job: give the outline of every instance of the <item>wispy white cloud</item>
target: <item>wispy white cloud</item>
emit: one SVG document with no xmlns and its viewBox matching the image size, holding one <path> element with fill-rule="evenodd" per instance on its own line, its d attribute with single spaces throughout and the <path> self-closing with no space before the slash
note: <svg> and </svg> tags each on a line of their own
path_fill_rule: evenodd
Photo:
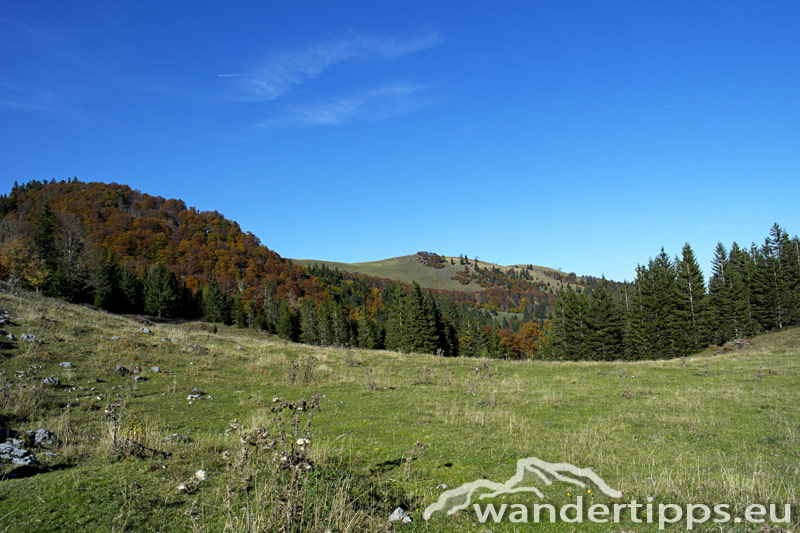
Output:
<svg viewBox="0 0 800 533">
<path fill-rule="evenodd" d="M 4 81 L 0 83 L 0 108 L 8 109 L 16 111 L 38 113 L 36 112 L 66 115 L 71 115 L 75 113 L 64 104 L 52 90 L 20 85 L 12 82 Z"/>
<path fill-rule="evenodd" d="M 39 39 L 54 42 L 57 40 L 52 34 L 39 28 L 15 21 L 9 19 L 3 16 L 0 16 L 0 24 L 8 26 L 18 31 L 22 32 Z"/>
<path fill-rule="evenodd" d="M 314 78 L 335 65 L 347 62 L 389 60 L 407 55 L 437 46 L 442 40 L 437 32 L 428 32 L 408 39 L 395 38 L 376 38 L 353 34 L 347 38 L 335 40 L 288 52 L 271 55 L 251 73 L 239 76 L 247 98 L 257 100 L 273 100 L 285 94 L 292 88 Z"/>
<path fill-rule="evenodd" d="M 719 223 L 714 223 L 709 225 L 701 227 L 696 230 L 699 232 L 703 232 L 708 231 L 715 228 L 719 226 Z"/>
<path fill-rule="evenodd" d="M 350 96 L 302 106 L 288 106 L 285 114 L 257 123 L 256 126 L 269 128 L 333 126 L 348 122 L 381 120 L 407 114 L 429 106 L 434 102 L 429 90 L 432 86 L 427 84 L 396 83 L 398 84 L 383 86 Z"/>
</svg>

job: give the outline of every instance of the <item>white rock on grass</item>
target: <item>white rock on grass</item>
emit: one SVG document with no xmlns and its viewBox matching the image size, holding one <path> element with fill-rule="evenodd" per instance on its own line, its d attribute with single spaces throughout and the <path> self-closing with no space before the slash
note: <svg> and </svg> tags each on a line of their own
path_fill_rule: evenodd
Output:
<svg viewBox="0 0 800 533">
<path fill-rule="evenodd" d="M 56 435 L 49 431 L 43 428 L 40 428 L 35 432 L 34 439 L 35 444 L 41 447 L 52 447 L 58 445 L 58 439 Z"/>
<path fill-rule="evenodd" d="M 0 443 L 0 460 L 10 462 L 13 464 L 31 466 L 39 464 L 39 462 L 35 456 L 28 450 L 16 447 L 8 443 Z"/>
<path fill-rule="evenodd" d="M 399 521 L 403 523 L 411 523 L 412 521 L 411 517 L 400 507 L 397 507 L 389 517 L 389 521 Z"/>
</svg>

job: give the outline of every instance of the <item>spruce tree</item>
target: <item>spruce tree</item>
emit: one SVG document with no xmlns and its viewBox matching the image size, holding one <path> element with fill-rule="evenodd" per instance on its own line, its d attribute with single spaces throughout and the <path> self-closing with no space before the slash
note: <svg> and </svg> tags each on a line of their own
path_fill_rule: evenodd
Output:
<svg viewBox="0 0 800 533">
<path fill-rule="evenodd" d="M 459 354 L 467 356 L 479 357 L 487 355 L 487 337 L 486 328 L 474 317 L 468 316 L 462 318 L 458 336 L 459 342 Z"/>
<path fill-rule="evenodd" d="M 350 325 L 344 314 L 344 310 L 340 304 L 330 298 L 327 302 L 329 322 L 330 324 L 332 341 L 331 344 L 335 346 L 348 346 L 350 343 Z"/>
<path fill-rule="evenodd" d="M 648 276 L 646 268 L 642 265 L 637 265 L 635 282 L 625 285 L 623 292 L 623 302 L 625 309 L 625 330 L 624 334 L 625 358 L 629 360 L 637 360 L 649 357 L 647 341 L 647 330 L 645 326 L 645 312 L 644 299 L 641 289 Z"/>
<path fill-rule="evenodd" d="M 145 291 L 145 311 L 160 317 L 173 317 L 177 315 L 180 296 L 178 284 L 174 274 L 170 271 L 168 267 L 159 261 L 151 268 L 146 280 Z"/>
<path fill-rule="evenodd" d="M 248 317 L 240 294 L 236 294 L 230 303 L 231 309 L 231 321 L 236 327 L 243 328 L 248 327 Z"/>
<path fill-rule="evenodd" d="M 376 324 L 368 315 L 365 309 L 362 309 L 358 327 L 358 341 L 357 343 L 360 348 L 374 349 L 379 347 L 379 336 Z"/>
<path fill-rule="evenodd" d="M 336 344 L 336 338 L 333 321 L 333 312 L 331 306 L 330 300 L 326 299 L 317 307 L 317 329 L 319 338 L 319 342 L 321 345 L 330 346 Z"/>
<path fill-rule="evenodd" d="M 791 305 L 793 297 L 791 293 L 789 280 L 791 279 L 784 270 L 784 263 L 787 258 L 788 239 L 784 237 L 784 232 L 776 223 L 771 230 L 769 236 L 754 257 L 756 265 L 755 270 L 754 294 L 756 317 L 761 327 L 766 330 L 781 329 L 791 323 L 792 310 Z"/>
<path fill-rule="evenodd" d="M 215 276 L 212 274 L 210 279 L 203 289 L 202 294 L 202 308 L 205 318 L 210 322 L 215 323 L 230 324 L 231 312 L 230 304 L 225 294 L 223 293 Z"/>
<path fill-rule="evenodd" d="M 95 288 L 94 305 L 111 312 L 121 312 L 125 311 L 126 303 L 124 294 L 121 287 L 121 272 L 122 268 L 117 261 L 113 252 L 109 252 L 99 271 Z"/>
<path fill-rule="evenodd" d="M 49 270 L 55 270 L 58 260 L 58 252 L 55 243 L 55 232 L 58 225 L 58 218 L 53 214 L 49 200 L 45 198 L 41 210 L 36 214 L 34 241 L 38 253 L 45 262 Z"/>
<path fill-rule="evenodd" d="M 297 330 L 294 315 L 288 305 L 287 300 L 281 300 L 278 309 L 278 315 L 277 332 L 280 337 L 286 340 L 293 341 L 297 341 Z"/>
<path fill-rule="evenodd" d="M 750 329 L 749 323 L 746 287 L 741 273 L 735 266 L 737 251 L 730 256 L 722 244 L 718 242 L 712 262 L 712 273 L 709 283 L 709 296 L 711 335 L 711 341 L 720 344 L 737 337 L 747 334 Z"/>
<path fill-rule="evenodd" d="M 734 242 L 729 253 L 727 265 L 732 304 L 732 314 L 736 336 L 751 335 L 757 333 L 760 329 L 754 313 L 754 301 L 752 293 L 755 275 L 755 265 L 749 253 L 743 250 Z"/>
<path fill-rule="evenodd" d="M 687 352 L 692 353 L 704 347 L 707 343 L 706 320 L 706 290 L 703 275 L 690 245 L 686 243 L 683 248 L 681 258 L 677 264 L 677 275 L 680 298 L 680 308 L 684 310 L 686 333 L 686 344 L 684 348 Z"/>
<path fill-rule="evenodd" d="M 403 346 L 406 351 L 425 353 L 435 353 L 439 345 L 436 325 L 435 304 L 430 300 L 426 299 L 418 283 L 414 282 L 404 301 L 406 320 L 403 336 Z"/>
<path fill-rule="evenodd" d="M 587 344 L 588 358 L 599 360 L 611 360 L 623 358 L 623 314 L 618 301 L 613 295 L 608 281 L 603 277 L 601 282 L 592 292 L 589 299 L 589 306 L 587 312 L 587 327 L 588 331 Z"/>
<path fill-rule="evenodd" d="M 278 313 L 279 307 L 276 299 L 275 288 L 268 280 L 265 284 L 265 294 L 263 311 L 265 324 L 265 330 L 269 333 L 275 333 L 277 330 L 278 319 L 279 315 Z"/>
<path fill-rule="evenodd" d="M 712 261 L 712 270 L 708 286 L 710 313 L 711 340 L 715 343 L 722 344 L 733 337 L 732 318 L 732 304 L 729 289 L 730 284 L 726 276 L 726 266 L 728 259 L 727 251 L 722 243 L 718 241 Z"/>
<path fill-rule="evenodd" d="M 143 311 L 142 298 L 142 284 L 138 277 L 132 272 L 121 265 L 119 282 L 122 295 L 124 299 L 124 305 L 127 313 L 140 313 Z"/>
<path fill-rule="evenodd" d="M 266 328 L 266 320 L 264 316 L 263 311 L 255 300 L 252 300 L 246 303 L 246 310 L 248 318 L 249 327 L 264 331 Z"/>
<path fill-rule="evenodd" d="M 385 345 L 386 349 L 396 351 L 407 351 L 404 343 L 405 339 L 406 309 L 404 296 L 401 289 L 392 287 L 384 291 L 384 302 L 387 308 L 388 315 L 385 326 Z"/>
<path fill-rule="evenodd" d="M 783 265 L 787 287 L 787 292 L 788 320 L 792 326 L 800 324 L 800 239 L 796 236 L 788 241 L 788 234 L 785 234 L 786 242 L 783 248 L 785 255 Z"/>
<path fill-rule="evenodd" d="M 316 345 L 320 344 L 320 339 L 318 334 L 317 315 L 316 306 L 312 300 L 307 299 L 303 301 L 300 310 L 300 341 L 305 344 Z"/>
<path fill-rule="evenodd" d="M 64 299 L 69 302 L 75 302 L 75 294 L 63 267 L 59 264 L 49 281 L 47 289 L 47 295 L 52 297 Z"/>
<path fill-rule="evenodd" d="M 686 354 L 683 348 L 688 344 L 687 333 L 684 327 L 688 320 L 687 311 L 681 307 L 681 299 L 675 264 L 662 248 L 660 252 L 650 265 L 653 276 L 654 288 L 652 314 L 653 351 L 656 358 L 667 358 Z"/>
</svg>

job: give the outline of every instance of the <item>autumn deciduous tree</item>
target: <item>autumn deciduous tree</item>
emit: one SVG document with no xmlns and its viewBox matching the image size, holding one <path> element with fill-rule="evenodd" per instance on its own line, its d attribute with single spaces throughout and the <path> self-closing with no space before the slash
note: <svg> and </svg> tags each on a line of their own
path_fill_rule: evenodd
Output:
<svg viewBox="0 0 800 533">
<path fill-rule="evenodd" d="M 0 262 L 4 276 L 8 278 L 12 285 L 35 289 L 36 291 L 45 286 L 50 276 L 50 272 L 44 260 L 40 258 L 21 237 L 13 237 L 3 243 L 0 249 Z"/>
</svg>

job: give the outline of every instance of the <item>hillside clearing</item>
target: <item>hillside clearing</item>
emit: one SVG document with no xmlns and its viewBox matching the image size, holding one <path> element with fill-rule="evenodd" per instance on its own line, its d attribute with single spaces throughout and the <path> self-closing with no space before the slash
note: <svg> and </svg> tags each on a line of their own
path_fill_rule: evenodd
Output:
<svg viewBox="0 0 800 533">
<path fill-rule="evenodd" d="M 484 290 L 477 282 L 473 281 L 465 285 L 452 278 L 459 272 L 464 270 L 464 266 L 459 263 L 459 257 L 442 256 L 446 260 L 442 268 L 435 268 L 427 266 L 419 261 L 419 256 L 415 254 L 374 261 L 355 263 L 346 263 L 308 259 L 289 259 L 295 264 L 306 266 L 321 265 L 342 271 L 401 281 L 407 283 L 417 282 L 424 288 L 455 291 L 473 292 Z M 565 284 L 547 275 L 545 271 L 557 272 L 566 278 L 567 274 L 554 269 L 534 265 L 530 271 L 532 283 L 543 282 L 545 286 L 555 292 Z M 496 268 L 504 272 L 514 269 L 521 271 L 528 265 L 503 266 L 483 261 L 478 261 L 480 268 Z M 470 258 L 471 264 L 475 262 Z"/>
</svg>

